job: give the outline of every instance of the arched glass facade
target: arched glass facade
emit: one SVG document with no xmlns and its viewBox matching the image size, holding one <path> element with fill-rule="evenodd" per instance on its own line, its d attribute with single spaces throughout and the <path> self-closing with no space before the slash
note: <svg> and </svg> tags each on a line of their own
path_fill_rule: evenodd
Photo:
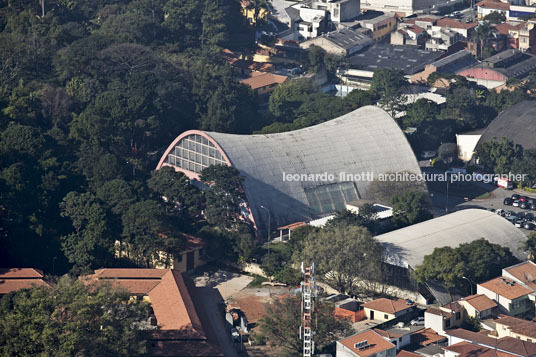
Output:
<svg viewBox="0 0 536 357">
<path fill-rule="evenodd" d="M 200 135 L 194 134 L 185 137 L 179 141 L 172 151 L 168 155 L 165 162 L 180 168 L 194 172 L 198 174 L 205 168 L 211 165 L 227 165 L 227 164 L 220 151 L 215 146 L 215 145 L 206 138 Z"/>
</svg>

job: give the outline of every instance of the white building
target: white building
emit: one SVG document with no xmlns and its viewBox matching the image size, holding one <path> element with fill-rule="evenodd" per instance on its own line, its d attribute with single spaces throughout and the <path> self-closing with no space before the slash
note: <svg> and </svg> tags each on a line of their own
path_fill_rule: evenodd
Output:
<svg viewBox="0 0 536 357">
<path fill-rule="evenodd" d="M 447 0 L 361 0 L 361 9 L 365 10 L 388 11 L 395 12 L 400 15 L 404 16 L 408 16 L 421 10 L 425 10 L 430 9 L 435 5 L 443 3 L 447 3 Z"/>
<path fill-rule="evenodd" d="M 314 9 L 325 10 L 330 13 L 330 17 L 333 22 L 338 23 L 351 20 L 359 16 L 360 12 L 360 0 L 337 0 L 333 1 L 323 0 L 316 0 L 311 2 L 311 7 Z"/>
<path fill-rule="evenodd" d="M 482 135 L 483 130 L 478 130 L 457 134 L 456 133 L 456 137 L 458 152 L 458 158 L 465 162 L 469 162 L 472 158 L 475 153 L 476 147 Z"/>
</svg>

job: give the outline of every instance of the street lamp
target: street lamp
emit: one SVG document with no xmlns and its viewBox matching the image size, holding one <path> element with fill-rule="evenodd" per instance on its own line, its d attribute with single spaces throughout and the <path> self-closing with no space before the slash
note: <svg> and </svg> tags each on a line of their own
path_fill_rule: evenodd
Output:
<svg viewBox="0 0 536 357">
<path fill-rule="evenodd" d="M 270 212 L 265 206 L 261 205 L 260 204 L 260 208 L 262 208 L 266 210 L 268 214 L 268 222 L 267 237 L 267 241 L 270 242 L 270 231 L 271 219 Z"/>
<path fill-rule="evenodd" d="M 446 198 L 446 203 L 445 212 L 448 213 L 448 203 L 449 187 L 449 182 L 450 178 L 447 174 L 447 181 Z"/>
<path fill-rule="evenodd" d="M 473 296 L 473 286 L 472 281 L 468 278 L 464 276 L 462 276 L 462 278 L 468 281 L 470 285 L 471 296 L 472 294 Z"/>
</svg>

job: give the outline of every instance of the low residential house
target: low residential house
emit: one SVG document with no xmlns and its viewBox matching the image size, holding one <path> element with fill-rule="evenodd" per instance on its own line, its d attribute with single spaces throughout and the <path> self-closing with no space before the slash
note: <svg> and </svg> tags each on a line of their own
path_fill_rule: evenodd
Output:
<svg viewBox="0 0 536 357">
<path fill-rule="evenodd" d="M 447 51 L 451 49 L 455 44 L 464 40 L 464 37 L 459 33 L 449 29 L 440 29 L 442 30 L 430 32 L 430 38 L 426 41 L 425 46 L 426 51 Z"/>
<path fill-rule="evenodd" d="M 506 268 L 502 269 L 502 276 L 513 280 L 534 291 L 536 291 L 536 263 L 529 260 Z"/>
<path fill-rule="evenodd" d="M 492 316 L 494 311 L 497 307 L 497 303 L 491 299 L 487 296 L 482 294 L 475 294 L 462 298 L 457 302 L 464 308 L 466 315 L 475 318 L 483 319 L 488 318 Z"/>
<path fill-rule="evenodd" d="M 397 350 L 399 350 L 403 347 L 408 346 L 411 342 L 411 333 L 410 329 L 390 328 L 385 330 L 381 329 L 374 329 L 374 331 L 395 345 Z"/>
<path fill-rule="evenodd" d="M 420 356 L 427 357 L 443 357 L 444 355 L 444 351 L 442 346 L 436 345 L 432 345 L 424 347 L 423 347 L 416 350 L 415 353 L 416 353 Z"/>
<path fill-rule="evenodd" d="M 500 311 L 509 315 L 519 317 L 533 314 L 533 304 L 529 299 L 529 295 L 533 291 L 510 279 L 502 277 L 498 277 L 477 285 L 477 294 L 483 294 L 497 303 Z"/>
<path fill-rule="evenodd" d="M 42 271 L 34 268 L 2 268 L 0 271 L 0 297 L 11 292 L 23 289 L 27 289 L 35 287 L 50 286 L 45 280 Z"/>
<path fill-rule="evenodd" d="M 223 49 L 221 53 L 222 57 L 231 65 L 236 73 L 242 76 L 248 75 L 253 72 L 273 72 L 275 69 L 274 65 L 270 63 L 265 63 L 262 61 L 258 61 L 246 59 L 241 55 L 239 55 L 227 49 Z"/>
<path fill-rule="evenodd" d="M 490 89 L 502 86 L 510 79 L 523 79 L 527 77 L 529 73 L 536 69 L 536 57 L 526 52 L 524 53 L 520 51 L 511 49 L 501 52 L 482 61 L 481 63 L 457 73 L 467 78 L 468 80 L 473 81 Z"/>
<path fill-rule="evenodd" d="M 509 337 L 496 338 L 495 336 L 489 336 L 484 333 L 471 331 L 463 329 L 455 329 L 447 331 L 448 341 L 448 345 L 451 346 L 462 342 L 471 343 L 480 346 L 486 347 L 496 351 L 497 356 L 507 356 L 502 353 L 508 353 L 516 356 L 529 357 L 536 356 L 536 344 L 515 338 Z M 481 356 L 476 354 L 473 356 Z"/>
<path fill-rule="evenodd" d="M 329 30 L 331 21 L 329 12 L 321 9 L 314 9 L 307 6 L 303 3 L 298 3 L 300 4 L 293 5 L 285 9 L 286 12 L 290 20 L 289 27 L 290 35 L 285 36 L 286 39 L 297 40 L 302 40 L 312 38 L 321 35 Z"/>
<path fill-rule="evenodd" d="M 389 37 L 391 32 L 395 30 L 397 23 L 397 18 L 395 13 L 371 11 L 367 11 L 355 20 L 362 28 L 370 29 L 374 41 L 379 41 Z"/>
<path fill-rule="evenodd" d="M 243 16 L 247 19 L 248 23 L 253 25 L 256 24 L 256 20 L 259 21 L 266 21 L 268 14 L 269 16 L 269 11 L 264 8 L 262 8 L 258 9 L 257 19 L 255 19 L 255 9 L 251 2 L 247 0 L 243 0 L 240 2 L 241 6 L 241 11 Z"/>
<path fill-rule="evenodd" d="M 424 319 L 425 317 L 425 328 L 430 328 L 437 332 L 437 333 L 441 335 L 445 335 L 445 331 L 448 329 L 459 327 L 461 326 L 464 320 L 464 309 L 458 302 L 454 302 L 437 308 L 433 307 L 429 307 L 425 312 Z"/>
<path fill-rule="evenodd" d="M 398 357 L 421 357 L 423 356 L 412 352 L 411 352 L 403 350 L 396 355 Z"/>
<path fill-rule="evenodd" d="M 518 355 L 505 352 L 499 352 L 494 349 L 463 341 L 443 348 L 445 352 L 444 355 L 446 357 L 474 357 L 478 356 L 483 357 L 514 357 Z"/>
<path fill-rule="evenodd" d="M 137 264 L 145 264 L 149 263 L 150 267 L 158 269 L 173 269 L 182 272 L 190 271 L 207 263 L 207 259 L 205 245 L 204 241 L 200 238 L 182 233 L 185 240 L 184 246 L 180 252 L 174 254 L 163 251 L 157 251 L 155 256 L 148 260 L 147 256 L 143 256 L 132 254 L 129 244 L 118 240 L 115 241 L 115 257 L 129 260 Z M 160 234 L 161 237 L 166 238 L 165 234 Z"/>
<path fill-rule="evenodd" d="M 367 318 L 371 320 L 383 321 L 387 321 L 392 320 L 406 314 L 410 313 L 416 309 L 416 304 L 407 300 L 402 299 L 394 300 L 389 299 L 385 298 L 380 298 L 363 304 L 363 305 Z"/>
<path fill-rule="evenodd" d="M 534 23 L 530 22 L 525 22 L 515 23 L 505 22 L 495 26 L 495 30 L 499 33 L 507 37 L 507 47 L 519 50 L 523 52 L 529 51 L 530 53 L 535 54 L 536 52 L 536 27 Z"/>
<path fill-rule="evenodd" d="M 495 325 L 495 330 L 499 338 L 506 337 L 511 337 L 530 342 L 536 342 L 536 322 L 530 321 L 510 316 L 503 315 L 494 321 Z"/>
<path fill-rule="evenodd" d="M 311 3 L 311 8 L 315 9 L 324 10 L 329 12 L 331 21 L 338 23 L 354 19 L 360 15 L 360 0 L 313 0 Z"/>
<path fill-rule="evenodd" d="M 422 47 L 426 41 L 428 37 L 427 32 L 422 28 L 416 25 L 412 25 L 399 28 L 398 30 L 391 33 L 390 42 L 393 45 L 410 45 Z"/>
<path fill-rule="evenodd" d="M 347 56 L 359 51 L 373 44 L 374 42 L 371 37 L 364 35 L 357 31 L 349 28 L 327 33 L 317 37 L 308 40 L 301 43 L 300 48 L 307 49 L 313 46 L 317 46 L 329 53 L 343 56 Z"/>
<path fill-rule="evenodd" d="M 437 20 L 432 26 L 431 31 L 432 37 L 434 32 L 438 32 L 442 30 L 450 30 L 456 32 L 460 34 L 464 40 L 470 38 L 474 29 L 478 26 L 478 22 L 473 22 L 467 23 L 456 20 L 451 18 L 446 17 Z"/>
<path fill-rule="evenodd" d="M 416 345 L 425 347 L 428 346 L 442 344 L 447 342 L 447 338 L 444 336 L 438 334 L 437 332 L 430 328 L 424 328 L 411 333 L 411 344 L 416 346 Z"/>
<path fill-rule="evenodd" d="M 485 0 L 477 3 L 477 16 L 479 20 L 483 19 L 486 16 L 494 12 L 502 13 L 508 20 L 510 5 L 508 2 L 503 2 L 499 0 Z"/>
<path fill-rule="evenodd" d="M 137 269 L 105 268 L 96 270 L 93 275 L 81 277 L 85 284 L 91 284 L 105 282 L 129 291 L 133 298 L 142 299 L 151 304 L 152 312 L 151 322 L 159 326 L 158 330 L 148 331 L 148 356 L 224 356 L 213 329 L 211 319 L 201 301 L 200 293 L 192 280 L 176 270 L 170 269 Z"/>
<path fill-rule="evenodd" d="M 336 342 L 336 357 L 396 357 L 396 346 L 376 332 L 372 330 L 366 330 Z"/>
<path fill-rule="evenodd" d="M 334 314 L 336 317 L 343 318 L 347 319 L 353 323 L 366 319 L 365 313 L 361 303 L 354 299 L 350 298 L 347 298 L 340 301 L 335 302 Z"/>
<path fill-rule="evenodd" d="M 239 82 L 246 85 L 247 85 L 259 95 L 265 95 L 271 93 L 277 86 L 286 81 L 288 77 L 282 75 L 278 75 L 270 73 L 252 72 L 250 77 Z"/>
</svg>

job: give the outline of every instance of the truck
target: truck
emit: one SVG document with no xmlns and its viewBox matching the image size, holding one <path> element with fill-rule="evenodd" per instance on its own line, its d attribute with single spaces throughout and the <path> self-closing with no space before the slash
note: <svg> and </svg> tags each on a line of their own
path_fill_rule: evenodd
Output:
<svg viewBox="0 0 536 357">
<path fill-rule="evenodd" d="M 500 187 L 503 187 L 504 189 L 511 190 L 513 189 L 513 185 L 512 181 L 506 178 L 498 177 L 500 178 L 496 178 L 496 185 Z"/>
</svg>

